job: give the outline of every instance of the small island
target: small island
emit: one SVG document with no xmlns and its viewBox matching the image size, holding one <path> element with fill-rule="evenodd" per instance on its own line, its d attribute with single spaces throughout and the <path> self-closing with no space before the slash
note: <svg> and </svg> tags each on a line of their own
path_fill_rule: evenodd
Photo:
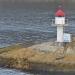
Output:
<svg viewBox="0 0 75 75">
<path fill-rule="evenodd" d="M 59 48 L 55 45 L 54 44 L 53 42 L 47 42 L 35 45 L 28 47 L 24 47 L 24 45 L 22 44 L 18 44 L 3 48 L 0 48 L 0 66 L 6 68 L 18 69 L 24 71 L 47 71 L 47 72 L 52 71 L 75 71 L 75 37 L 73 37 L 73 41 L 65 46 L 64 48 Z M 55 57 L 57 57 L 62 54 L 58 52 L 58 48 L 59 49 L 63 51 L 65 48 L 65 53 L 63 57 L 58 59 Z"/>
</svg>

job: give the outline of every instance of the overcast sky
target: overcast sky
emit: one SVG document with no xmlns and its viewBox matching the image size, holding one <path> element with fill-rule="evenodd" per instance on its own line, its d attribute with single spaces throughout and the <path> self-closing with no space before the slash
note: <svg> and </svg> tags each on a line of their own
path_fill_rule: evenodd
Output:
<svg viewBox="0 0 75 75">
<path fill-rule="evenodd" d="M 16 2 L 20 1 L 31 2 L 32 1 L 37 2 L 35 1 L 39 2 L 41 1 L 44 2 L 53 1 L 51 2 L 58 1 L 66 1 L 75 2 L 75 0 L 0 0 L 0 1 L 4 2 L 2 1 L 13 1 L 11 2 L 18 1 Z"/>
</svg>

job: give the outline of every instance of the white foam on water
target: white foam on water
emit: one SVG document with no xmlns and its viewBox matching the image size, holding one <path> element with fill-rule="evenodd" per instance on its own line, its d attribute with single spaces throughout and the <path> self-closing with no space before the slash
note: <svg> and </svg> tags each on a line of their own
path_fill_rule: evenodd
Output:
<svg viewBox="0 0 75 75">
<path fill-rule="evenodd" d="M 29 74 L 22 72 L 15 70 L 8 69 L 4 69 L 0 68 L 0 75 L 32 75 L 30 74 Z"/>
</svg>

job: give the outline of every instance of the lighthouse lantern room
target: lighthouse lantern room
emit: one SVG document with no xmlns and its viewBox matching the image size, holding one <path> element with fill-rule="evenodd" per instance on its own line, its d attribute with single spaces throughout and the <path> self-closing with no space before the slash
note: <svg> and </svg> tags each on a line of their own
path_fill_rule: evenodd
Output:
<svg viewBox="0 0 75 75">
<path fill-rule="evenodd" d="M 60 8 L 55 14 L 55 24 L 59 26 L 64 26 L 65 24 L 65 14 Z"/>
</svg>

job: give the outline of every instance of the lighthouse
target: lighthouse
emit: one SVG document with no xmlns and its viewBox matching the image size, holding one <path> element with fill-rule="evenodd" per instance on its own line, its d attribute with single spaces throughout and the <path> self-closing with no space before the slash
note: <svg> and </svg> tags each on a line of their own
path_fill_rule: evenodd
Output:
<svg viewBox="0 0 75 75">
<path fill-rule="evenodd" d="M 56 42 L 60 45 L 63 45 L 63 42 L 70 42 L 71 40 L 70 36 L 72 36 L 70 34 L 66 33 L 64 33 L 64 26 L 68 26 L 68 19 L 66 19 L 65 14 L 65 13 L 60 7 L 55 13 L 55 17 L 52 21 L 52 25 L 57 27 L 57 38 Z"/>
<path fill-rule="evenodd" d="M 63 10 L 59 9 L 55 14 L 55 24 L 57 27 L 57 42 L 58 42 L 62 43 L 64 40 L 64 31 L 63 33 L 65 22 L 65 14 Z"/>
</svg>

